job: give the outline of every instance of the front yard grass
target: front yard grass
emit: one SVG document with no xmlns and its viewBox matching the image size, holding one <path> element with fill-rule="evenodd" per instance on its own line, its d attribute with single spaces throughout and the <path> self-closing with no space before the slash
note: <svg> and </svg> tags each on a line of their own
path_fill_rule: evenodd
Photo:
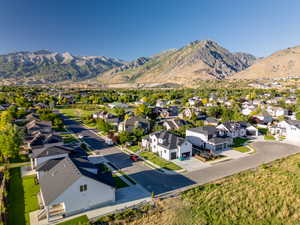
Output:
<svg viewBox="0 0 300 225">
<path fill-rule="evenodd" d="M 37 193 L 39 192 L 39 185 L 36 185 L 34 180 L 35 176 L 28 176 L 21 178 L 21 173 L 20 168 L 14 168 L 10 170 L 10 177 L 8 189 L 8 225 L 30 225 L 29 213 L 33 211 L 38 210 L 39 208 L 37 197 Z"/>
<path fill-rule="evenodd" d="M 249 139 L 248 138 L 244 138 L 236 137 L 238 138 L 234 138 L 233 141 L 233 146 L 235 147 L 239 147 L 244 145 Z"/>
<path fill-rule="evenodd" d="M 80 141 L 71 134 L 64 134 L 62 135 L 61 135 L 65 144 L 73 143 L 77 143 Z"/>
<path fill-rule="evenodd" d="M 272 135 L 265 135 L 264 138 L 264 140 L 276 140 L 276 138 Z"/>
<path fill-rule="evenodd" d="M 76 218 L 65 221 L 58 224 L 56 225 L 90 225 L 90 223 L 86 215 L 84 215 L 82 216 L 76 217 Z"/>
<path fill-rule="evenodd" d="M 178 170 L 182 169 L 181 167 L 173 163 L 163 159 L 155 154 L 151 152 L 144 152 L 140 153 L 140 157 L 141 156 L 155 164 L 165 169 L 172 170 Z"/>
<path fill-rule="evenodd" d="M 140 146 L 136 145 L 135 146 L 131 146 L 127 148 L 133 152 L 136 152 L 140 150 L 141 149 Z"/>
<path fill-rule="evenodd" d="M 246 146 L 241 146 L 237 147 L 234 147 L 233 150 L 238 151 L 244 153 L 248 152 L 251 150 Z"/>
</svg>

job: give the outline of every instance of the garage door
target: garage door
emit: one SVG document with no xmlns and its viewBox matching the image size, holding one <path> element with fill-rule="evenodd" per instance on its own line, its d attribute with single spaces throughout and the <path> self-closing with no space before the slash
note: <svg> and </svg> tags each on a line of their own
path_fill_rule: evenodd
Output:
<svg viewBox="0 0 300 225">
<path fill-rule="evenodd" d="M 172 152 L 174 153 L 171 153 L 171 160 L 178 158 L 177 157 L 176 152 Z"/>
</svg>

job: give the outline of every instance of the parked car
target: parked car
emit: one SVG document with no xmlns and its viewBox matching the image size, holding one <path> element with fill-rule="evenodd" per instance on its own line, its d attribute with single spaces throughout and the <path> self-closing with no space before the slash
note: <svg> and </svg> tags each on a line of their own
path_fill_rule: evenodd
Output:
<svg viewBox="0 0 300 225">
<path fill-rule="evenodd" d="M 139 160 L 139 157 L 138 156 L 134 154 L 130 154 L 130 159 L 135 162 Z"/>
</svg>

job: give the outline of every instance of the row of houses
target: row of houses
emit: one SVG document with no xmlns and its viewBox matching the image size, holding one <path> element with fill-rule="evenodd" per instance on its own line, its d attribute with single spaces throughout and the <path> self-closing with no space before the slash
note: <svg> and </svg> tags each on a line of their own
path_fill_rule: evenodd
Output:
<svg viewBox="0 0 300 225">
<path fill-rule="evenodd" d="M 258 130 L 254 127 L 244 122 L 226 122 L 220 124 L 217 126 L 210 125 L 199 127 L 187 129 L 185 138 L 179 137 L 173 134 L 168 131 L 160 131 L 152 133 L 142 139 L 142 148 L 148 149 L 157 154 L 161 157 L 167 160 L 179 159 L 184 158 L 188 158 L 194 155 L 206 150 L 213 154 L 218 154 L 224 150 L 228 149 L 232 144 L 234 138 L 240 137 L 244 137 L 248 135 L 258 135 Z"/>
<path fill-rule="evenodd" d="M 38 214 L 38 220 L 48 220 L 49 222 L 63 217 L 73 215 L 81 212 L 113 203 L 116 198 L 116 187 L 115 182 L 110 171 L 104 168 L 103 164 L 95 164 L 90 161 L 86 152 L 78 145 L 64 144 L 63 139 L 52 130 L 51 122 L 42 121 L 34 117 L 29 118 L 35 118 L 28 122 L 25 127 L 26 133 L 25 143 L 27 148 L 30 153 L 31 169 L 36 172 L 36 180 L 40 186 L 40 191 L 38 194 L 38 198 L 40 206 L 40 210 Z"/>
</svg>

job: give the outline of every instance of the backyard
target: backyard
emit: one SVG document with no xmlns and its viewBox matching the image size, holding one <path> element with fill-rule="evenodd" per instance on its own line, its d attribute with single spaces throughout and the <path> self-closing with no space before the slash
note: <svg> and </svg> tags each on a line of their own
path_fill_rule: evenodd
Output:
<svg viewBox="0 0 300 225">
<path fill-rule="evenodd" d="M 155 154 L 151 152 L 144 152 L 140 153 L 140 157 L 141 156 L 153 163 L 165 169 L 172 170 L 178 170 L 182 169 L 181 167 L 173 163 L 163 159 Z"/>
<path fill-rule="evenodd" d="M 82 215 L 84 216 L 80 216 L 73 219 L 68 220 L 64 222 L 62 222 L 56 225 L 90 225 L 90 223 L 86 215 Z"/>
<path fill-rule="evenodd" d="M 29 213 L 33 211 L 38 210 L 39 208 L 37 197 L 37 193 L 39 192 L 39 185 L 35 185 L 34 176 L 27 176 L 21 179 L 21 173 L 20 168 L 11 168 L 10 171 L 10 179 L 8 189 L 8 225 L 29 225 L 30 223 L 29 217 Z"/>
</svg>

